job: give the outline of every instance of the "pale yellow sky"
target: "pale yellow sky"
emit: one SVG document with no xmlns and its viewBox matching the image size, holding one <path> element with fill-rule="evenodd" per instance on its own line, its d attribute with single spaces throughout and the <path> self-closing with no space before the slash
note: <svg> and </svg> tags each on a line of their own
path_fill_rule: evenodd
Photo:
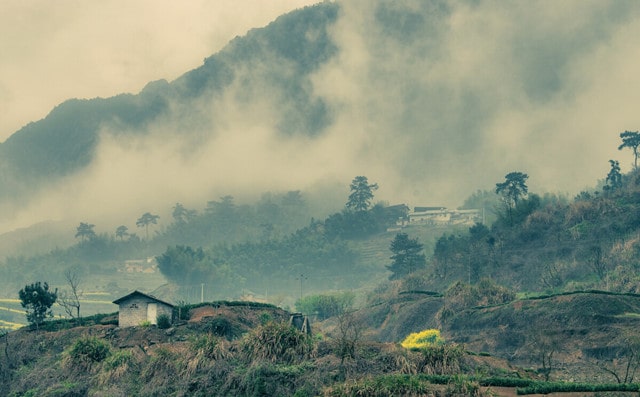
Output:
<svg viewBox="0 0 640 397">
<path fill-rule="evenodd" d="M 75 0 L 1 0 L 0 8 L 0 142 L 29 122 L 44 118 L 53 107 L 69 98 L 109 97 L 124 92 L 137 93 L 147 82 L 159 79 L 173 80 L 182 74 L 201 65 L 203 59 L 217 52 L 231 39 L 238 35 L 242 36 L 251 28 L 262 27 L 283 13 L 319 2 L 315 0 L 109 0 L 94 1 Z"/>
</svg>

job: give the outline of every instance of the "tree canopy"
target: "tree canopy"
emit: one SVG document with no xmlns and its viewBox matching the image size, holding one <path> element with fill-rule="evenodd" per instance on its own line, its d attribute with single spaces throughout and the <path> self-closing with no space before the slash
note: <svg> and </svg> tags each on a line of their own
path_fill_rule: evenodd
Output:
<svg viewBox="0 0 640 397">
<path fill-rule="evenodd" d="M 497 183 L 496 186 L 495 192 L 501 196 L 506 209 L 507 217 L 512 225 L 513 223 L 513 213 L 521 199 L 527 196 L 528 192 L 528 188 L 525 181 L 528 179 L 528 175 L 521 172 L 510 172 L 505 177 L 505 181 L 501 183 Z"/>
<path fill-rule="evenodd" d="M 386 268 L 392 272 L 390 280 L 399 279 L 425 266 L 426 264 L 426 258 L 423 252 L 423 244 L 419 243 L 417 238 L 410 239 L 407 233 L 398 233 L 391 243 L 390 248 L 393 254 L 390 258 L 394 262 Z"/>
<path fill-rule="evenodd" d="M 145 233 L 147 241 L 148 239 L 148 229 L 149 225 L 153 224 L 157 224 L 158 219 L 160 218 L 159 215 L 155 215 L 150 213 L 151 212 L 145 212 L 136 222 L 136 226 L 139 227 L 144 227 L 145 229 Z"/>
<path fill-rule="evenodd" d="M 49 286 L 47 282 L 42 283 L 38 281 L 38 282 L 27 285 L 19 291 L 19 297 L 21 302 L 21 306 L 26 309 L 26 316 L 29 323 L 35 325 L 37 329 L 48 316 L 53 317 L 51 306 L 57 301 L 57 290 L 53 291 L 53 292 L 49 290 Z"/>
<path fill-rule="evenodd" d="M 637 169 L 637 162 L 639 153 L 638 152 L 638 148 L 640 145 L 640 135 L 639 131 L 625 131 L 619 134 L 621 139 L 622 139 L 622 143 L 619 145 L 618 150 L 622 150 L 624 148 L 628 148 L 632 149 L 634 156 L 634 169 Z"/>
<path fill-rule="evenodd" d="M 96 225 L 87 223 L 83 222 L 82 221 L 76 229 L 76 233 L 74 237 L 79 238 L 83 241 L 96 237 L 96 234 L 93 229 Z"/>
<path fill-rule="evenodd" d="M 346 203 L 346 209 L 358 212 L 362 212 L 367 210 L 371 207 L 371 203 L 374 197 L 373 191 L 378 189 L 377 183 L 369 184 L 368 178 L 365 176 L 356 176 L 351 183 L 350 188 L 351 192 Z"/>
</svg>

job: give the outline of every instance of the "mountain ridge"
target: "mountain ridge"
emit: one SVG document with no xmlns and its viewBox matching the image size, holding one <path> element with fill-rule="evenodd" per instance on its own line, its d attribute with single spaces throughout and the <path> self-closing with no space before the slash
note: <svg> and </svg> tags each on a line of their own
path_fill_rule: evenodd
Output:
<svg viewBox="0 0 640 397">
<path fill-rule="evenodd" d="M 110 133 L 123 134 L 144 131 L 159 119 L 175 117 L 181 120 L 188 120 L 187 127 L 211 116 L 198 115 L 193 102 L 207 95 L 211 101 L 221 95 L 227 87 L 240 77 L 237 72 L 240 67 L 251 68 L 251 62 L 259 62 L 264 65 L 264 58 L 269 55 L 293 65 L 293 74 L 281 76 L 278 89 L 301 91 L 291 99 L 293 112 L 285 115 L 280 127 L 283 131 L 301 127 L 317 132 L 327 120 L 321 114 L 327 110 L 320 102 L 314 102 L 303 88 L 304 83 L 289 78 L 304 80 L 311 70 L 330 56 L 331 50 L 322 46 L 328 46 L 327 23 L 336 18 L 337 5 L 324 3 L 294 11 L 278 18 L 265 27 L 250 30 L 245 36 L 235 38 L 220 51 L 206 58 L 201 66 L 186 72 L 171 82 L 162 79 L 150 82 L 137 94 L 120 94 L 109 98 L 69 99 L 56 106 L 44 119 L 29 123 L 8 137 L 0 146 L 0 181 L 4 186 L 0 198 L 23 198 L 87 167 L 94 160 L 101 130 L 108 129 Z M 296 116 L 307 114 L 296 106 L 316 108 L 316 114 L 307 121 Z M 317 34 L 304 36 L 310 30 L 314 30 Z M 297 39 L 285 41 L 284 36 Z"/>
</svg>

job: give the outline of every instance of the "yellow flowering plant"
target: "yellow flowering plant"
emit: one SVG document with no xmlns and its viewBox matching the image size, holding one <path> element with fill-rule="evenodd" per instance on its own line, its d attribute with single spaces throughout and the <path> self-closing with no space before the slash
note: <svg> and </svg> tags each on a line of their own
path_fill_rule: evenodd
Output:
<svg viewBox="0 0 640 397">
<path fill-rule="evenodd" d="M 408 349 L 419 349 L 437 346 L 444 344 L 444 340 L 441 336 L 439 330 L 435 329 L 429 329 L 416 333 L 412 333 L 405 338 L 401 343 L 401 346 Z"/>
</svg>

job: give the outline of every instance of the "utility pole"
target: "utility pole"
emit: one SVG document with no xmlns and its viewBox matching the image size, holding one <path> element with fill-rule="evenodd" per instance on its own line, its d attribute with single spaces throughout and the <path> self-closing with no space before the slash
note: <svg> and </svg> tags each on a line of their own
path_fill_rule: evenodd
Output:
<svg viewBox="0 0 640 397">
<path fill-rule="evenodd" d="M 305 274 L 300 274 L 299 278 L 298 278 L 300 282 L 300 299 L 302 298 L 303 290 L 303 280 L 304 280 L 307 278 L 303 275 Z"/>
</svg>

